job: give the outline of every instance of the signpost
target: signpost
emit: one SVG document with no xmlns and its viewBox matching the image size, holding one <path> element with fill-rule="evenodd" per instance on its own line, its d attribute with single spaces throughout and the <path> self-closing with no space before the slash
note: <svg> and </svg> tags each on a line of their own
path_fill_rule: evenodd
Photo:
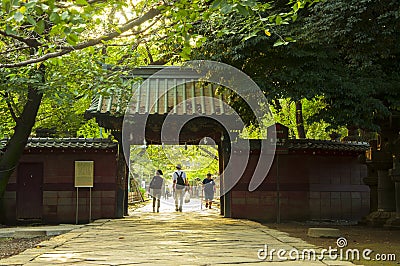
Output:
<svg viewBox="0 0 400 266">
<path fill-rule="evenodd" d="M 94 161 L 75 161 L 75 180 L 74 184 L 76 188 L 76 224 L 78 224 L 79 202 L 79 188 L 84 187 L 89 187 L 89 222 L 91 222 L 91 204 L 92 206 L 91 200 L 92 192 L 91 190 L 93 186 L 94 182 Z"/>
</svg>

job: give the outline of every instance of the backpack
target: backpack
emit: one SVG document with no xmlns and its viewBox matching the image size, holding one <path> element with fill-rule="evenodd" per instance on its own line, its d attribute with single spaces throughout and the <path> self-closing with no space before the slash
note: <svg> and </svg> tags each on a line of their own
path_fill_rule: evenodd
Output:
<svg viewBox="0 0 400 266">
<path fill-rule="evenodd" d="M 183 178 L 182 179 L 183 172 L 180 173 L 180 175 L 178 175 L 178 172 L 175 172 L 177 176 L 177 182 L 176 184 L 178 185 L 185 186 L 185 184 Z"/>
<path fill-rule="evenodd" d="M 160 189 L 162 188 L 163 180 L 162 178 L 158 176 L 154 176 L 151 182 L 150 183 L 149 187 L 153 189 Z"/>
</svg>

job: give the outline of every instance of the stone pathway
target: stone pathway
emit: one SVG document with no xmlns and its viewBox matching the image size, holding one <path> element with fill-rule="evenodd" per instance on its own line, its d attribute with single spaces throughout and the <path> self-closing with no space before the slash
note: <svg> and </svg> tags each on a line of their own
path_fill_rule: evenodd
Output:
<svg viewBox="0 0 400 266">
<path fill-rule="evenodd" d="M 172 202 L 163 202 L 159 213 L 152 213 L 150 204 L 133 212 L 130 216 L 123 219 L 103 220 L 98 220 L 92 223 L 41 243 L 37 248 L 30 249 L 18 255 L 0 261 L 0 265 L 76 265 L 80 266 L 111 265 L 256 265 L 267 263 L 271 265 L 354 265 L 347 261 L 317 260 L 279 260 L 276 255 L 272 258 L 268 256 L 263 260 L 258 257 L 265 256 L 264 250 L 266 244 L 269 253 L 272 249 L 278 250 L 283 249 L 288 252 L 293 249 L 299 250 L 300 256 L 303 249 L 318 249 L 300 239 L 291 237 L 287 234 L 276 230 L 270 229 L 256 222 L 245 220 L 222 218 L 217 209 L 200 209 L 200 204 L 194 200 L 191 205 L 185 205 L 182 213 L 175 212 Z"/>
</svg>

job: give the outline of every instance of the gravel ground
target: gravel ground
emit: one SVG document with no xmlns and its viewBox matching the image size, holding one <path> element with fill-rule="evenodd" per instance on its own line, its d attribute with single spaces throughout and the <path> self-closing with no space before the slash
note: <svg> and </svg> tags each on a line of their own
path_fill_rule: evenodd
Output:
<svg viewBox="0 0 400 266">
<path fill-rule="evenodd" d="M 336 248 L 336 238 L 314 238 L 307 235 L 308 228 L 313 227 L 325 227 L 336 228 L 341 231 L 341 235 L 347 239 L 348 245 L 346 248 L 356 249 L 360 250 L 369 249 L 373 250 L 372 257 L 376 254 L 395 254 L 396 258 L 395 261 L 373 261 L 360 260 L 352 261 L 356 264 L 359 264 L 367 266 L 371 265 L 372 266 L 378 265 L 382 266 L 387 265 L 400 265 L 400 230 L 392 230 L 384 228 L 363 226 L 364 225 L 334 225 L 324 224 L 316 226 L 316 225 L 297 223 L 293 222 L 289 223 L 274 224 L 270 223 L 266 224 L 268 227 L 289 233 L 291 236 L 300 238 L 312 244 L 325 248 L 331 247 Z"/>
<path fill-rule="evenodd" d="M 0 259 L 6 258 L 20 253 L 27 249 L 34 247 L 41 242 L 49 239 L 50 237 L 46 236 L 44 237 L 38 237 L 29 239 L 25 238 L 25 239 L 4 238 L 0 238 Z"/>
</svg>

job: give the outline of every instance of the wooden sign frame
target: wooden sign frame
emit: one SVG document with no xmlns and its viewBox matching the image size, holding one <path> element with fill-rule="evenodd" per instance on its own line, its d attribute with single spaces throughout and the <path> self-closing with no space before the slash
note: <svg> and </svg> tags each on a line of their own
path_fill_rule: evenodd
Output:
<svg viewBox="0 0 400 266">
<path fill-rule="evenodd" d="M 94 183 L 94 161 L 75 161 L 75 178 L 74 183 L 75 187 L 93 187 Z"/>
</svg>

